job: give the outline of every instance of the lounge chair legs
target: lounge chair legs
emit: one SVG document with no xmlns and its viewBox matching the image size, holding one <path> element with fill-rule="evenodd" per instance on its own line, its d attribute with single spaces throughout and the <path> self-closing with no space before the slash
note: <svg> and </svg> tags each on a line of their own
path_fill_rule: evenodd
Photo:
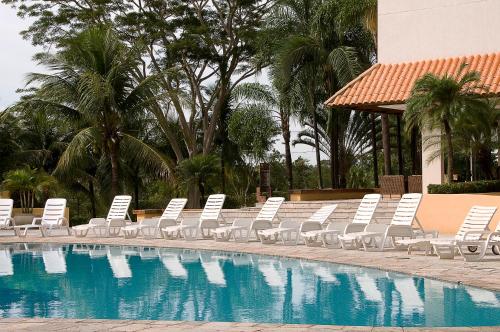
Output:
<svg viewBox="0 0 500 332">
<path fill-rule="evenodd" d="M 455 244 L 434 244 L 433 246 L 434 250 L 441 260 L 442 259 L 454 259 L 457 248 Z"/>
</svg>

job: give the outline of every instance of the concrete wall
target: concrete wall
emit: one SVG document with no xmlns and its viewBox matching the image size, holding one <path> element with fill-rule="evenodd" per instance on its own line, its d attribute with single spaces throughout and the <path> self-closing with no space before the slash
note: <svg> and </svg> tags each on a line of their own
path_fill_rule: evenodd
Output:
<svg viewBox="0 0 500 332">
<path fill-rule="evenodd" d="M 497 194 L 452 194 L 448 195 L 444 194 L 429 194 L 424 196 L 418 211 L 417 216 L 425 230 L 437 230 L 442 234 L 447 234 L 454 235 L 462 224 L 470 208 L 475 205 L 490 206 L 497 206 L 497 211 L 490 224 L 490 230 L 494 230 L 497 225 L 500 221 L 500 196 Z"/>
<path fill-rule="evenodd" d="M 406 62 L 418 60 L 497 52 L 500 51 L 500 0 L 378 0 L 378 62 L 383 63 L 391 63 Z"/>
</svg>

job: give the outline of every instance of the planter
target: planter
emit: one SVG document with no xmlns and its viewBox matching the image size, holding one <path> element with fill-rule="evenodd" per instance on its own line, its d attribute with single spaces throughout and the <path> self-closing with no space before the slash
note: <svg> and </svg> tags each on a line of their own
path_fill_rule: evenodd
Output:
<svg viewBox="0 0 500 332">
<path fill-rule="evenodd" d="M 22 225 L 31 224 L 35 216 L 32 214 L 18 214 L 14 216 L 15 221 L 15 225 Z"/>
</svg>

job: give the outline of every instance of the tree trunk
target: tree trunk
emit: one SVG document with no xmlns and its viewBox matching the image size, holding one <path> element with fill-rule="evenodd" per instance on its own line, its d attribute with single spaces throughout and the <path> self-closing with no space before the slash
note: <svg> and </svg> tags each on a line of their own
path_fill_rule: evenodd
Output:
<svg viewBox="0 0 500 332">
<path fill-rule="evenodd" d="M 335 122 L 334 115 L 335 112 L 332 108 L 330 111 L 330 119 L 331 117 L 330 126 L 330 130 L 329 134 L 330 138 L 330 170 L 331 184 L 332 188 L 337 188 L 336 173 L 336 151 L 337 146 L 335 138 L 335 131 L 333 123 Z"/>
<path fill-rule="evenodd" d="M 135 209 L 139 209 L 139 180 L 137 177 L 134 181 L 134 199 Z"/>
<path fill-rule="evenodd" d="M 341 160 L 341 155 L 345 155 L 345 150 L 343 145 L 341 145 L 339 136 L 340 132 L 340 124 L 339 115 L 337 111 L 334 118 L 335 120 L 334 126 L 335 130 L 334 140 L 335 144 L 334 156 L 335 168 L 335 180 L 336 188 L 346 188 L 346 177 L 345 160 Z"/>
<path fill-rule="evenodd" d="M 315 143 L 316 160 L 318 171 L 318 185 L 319 189 L 322 189 L 323 187 L 322 173 L 321 166 L 321 161 L 319 143 L 319 136 L 318 131 L 317 116 L 315 110 L 313 110 L 312 115 L 314 133 Z"/>
<path fill-rule="evenodd" d="M 221 170 L 220 168 L 221 186 L 221 191 L 224 195 L 226 192 L 226 184 L 225 171 L 224 152 L 224 148 L 221 149 L 222 154 L 220 160 L 220 164 Z M 224 142 L 223 145 L 224 147 Z"/>
<path fill-rule="evenodd" d="M 287 124 L 282 126 L 282 133 L 284 141 L 285 147 L 285 161 L 287 170 L 288 188 L 289 190 L 293 189 L 293 168 L 291 152 L 290 143 L 290 135 L 289 124 L 287 123 Z"/>
<path fill-rule="evenodd" d="M 453 152 L 452 139 L 451 128 L 448 122 L 444 120 L 443 124 L 445 132 L 448 152 L 447 150 L 447 175 L 448 183 L 451 183 L 453 179 Z"/>
<path fill-rule="evenodd" d="M 111 174 L 111 192 L 113 196 L 114 196 L 118 195 L 119 191 L 119 171 L 118 150 L 118 146 L 116 143 L 112 143 L 110 149 Z"/>
<path fill-rule="evenodd" d="M 92 180 L 89 180 L 89 197 L 91 205 L 92 217 L 93 218 L 95 218 L 97 216 L 96 205 L 95 192 L 93 182 Z"/>
<path fill-rule="evenodd" d="M 199 187 L 196 185 L 190 185 L 188 188 L 188 195 L 187 193 L 188 198 L 187 207 L 192 209 L 196 209 L 201 208 L 200 201 L 200 194 Z"/>
<path fill-rule="evenodd" d="M 391 175 L 392 173 L 391 162 L 391 158 L 390 135 L 390 126 L 389 121 L 388 114 L 384 113 L 381 115 L 382 133 L 382 139 L 384 158 L 384 174 L 387 175 Z"/>
<path fill-rule="evenodd" d="M 378 161 L 377 142 L 376 123 L 375 119 L 376 117 L 375 113 L 371 113 L 371 132 L 372 148 L 373 170 L 374 182 L 374 186 L 377 187 L 379 186 L 378 171 Z"/>
</svg>

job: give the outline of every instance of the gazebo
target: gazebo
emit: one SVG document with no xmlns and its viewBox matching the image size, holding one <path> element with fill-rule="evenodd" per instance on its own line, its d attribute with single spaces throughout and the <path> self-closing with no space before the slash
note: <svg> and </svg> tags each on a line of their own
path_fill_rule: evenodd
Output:
<svg viewBox="0 0 500 332">
<path fill-rule="evenodd" d="M 437 75 L 450 74 L 455 74 L 460 65 L 464 63 L 468 64 L 468 71 L 478 71 L 481 75 L 481 81 L 489 90 L 477 92 L 478 96 L 497 99 L 500 95 L 500 52 L 488 54 L 483 54 L 400 63 L 385 64 L 377 63 L 364 72 L 327 100 L 324 104 L 329 107 L 368 112 L 372 112 L 372 120 L 379 114 L 386 119 L 382 123 L 382 131 L 389 131 L 387 117 L 391 115 L 397 116 L 397 148 L 399 168 L 399 173 L 403 173 L 403 156 L 401 142 L 401 116 L 405 110 L 407 101 L 410 95 L 415 81 L 427 73 L 432 73 Z M 435 158 L 431 162 L 427 162 L 432 151 L 427 151 L 422 147 L 422 180 L 423 190 L 425 194 L 428 184 L 437 183 L 442 183 L 442 163 L 441 158 Z M 383 139 L 385 174 L 391 173 L 391 162 L 390 143 L 387 139 Z M 376 144 L 376 127 L 372 121 L 372 133 L 374 160 L 374 178 L 377 184 L 378 174 Z M 422 132 L 424 138 L 432 133 Z"/>
</svg>

